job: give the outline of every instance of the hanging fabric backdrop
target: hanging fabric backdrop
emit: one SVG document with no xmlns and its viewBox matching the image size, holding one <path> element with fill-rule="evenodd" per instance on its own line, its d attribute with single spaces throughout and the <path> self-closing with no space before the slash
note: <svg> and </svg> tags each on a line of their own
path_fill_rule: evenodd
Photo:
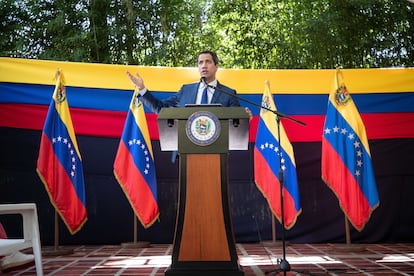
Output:
<svg viewBox="0 0 414 276">
<path fill-rule="evenodd" d="M 88 221 L 76 235 L 72 236 L 61 226 L 61 243 L 117 243 L 133 240 L 133 213 L 113 174 L 113 164 L 132 94 L 133 88 L 126 75 L 126 71 L 140 72 L 148 89 L 159 98 L 164 98 L 179 90 L 182 84 L 200 80 L 197 68 L 146 67 L 0 58 L 0 203 L 23 202 L 34 202 L 38 204 L 42 239 L 44 243 L 53 243 L 54 211 L 48 200 L 46 191 L 36 173 L 36 162 L 38 155 L 41 133 L 54 89 L 54 78 L 57 68 L 65 74 L 66 90 L 73 123 L 83 161 Z M 352 242 L 377 242 L 414 241 L 414 209 L 412 203 L 414 192 L 414 93 L 414 68 L 394 69 L 343 69 L 345 81 L 364 122 L 369 140 L 380 200 L 380 204 L 362 232 L 351 230 Z M 344 242 L 344 216 L 333 193 L 321 179 L 321 140 L 328 98 L 335 70 L 241 70 L 219 69 L 218 80 L 236 89 L 241 98 L 260 104 L 266 79 L 270 82 L 270 88 L 279 111 L 307 124 L 302 126 L 289 120 L 283 120 L 284 127 L 294 149 L 299 184 L 302 212 L 293 228 L 285 232 L 290 242 Z M 242 105 L 250 108 L 254 115 L 250 129 L 250 146 L 248 151 L 233 151 L 229 152 L 230 192 L 233 224 L 237 242 L 250 242 L 271 239 L 271 216 L 266 201 L 255 186 L 253 172 L 253 148 L 260 108 L 241 100 Z M 160 151 L 156 115 L 145 109 L 153 147 L 158 187 L 159 219 L 151 228 L 139 230 L 139 239 L 160 243 L 171 242 L 174 232 L 177 199 L 178 165 L 170 163 L 170 153 Z M 11 224 L 8 231 L 20 231 Z M 281 229 L 277 224 L 277 236 Z"/>
</svg>

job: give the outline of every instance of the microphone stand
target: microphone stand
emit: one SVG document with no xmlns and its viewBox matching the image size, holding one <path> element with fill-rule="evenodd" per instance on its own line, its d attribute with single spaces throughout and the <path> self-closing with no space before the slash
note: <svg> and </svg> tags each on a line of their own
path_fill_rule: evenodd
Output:
<svg viewBox="0 0 414 276">
<path fill-rule="evenodd" d="M 265 271 L 265 274 L 276 275 L 283 271 L 283 276 L 286 276 L 286 272 L 291 271 L 302 274 L 313 275 L 307 271 L 301 270 L 297 270 L 291 269 L 290 263 L 286 260 L 286 243 L 285 238 L 284 205 L 283 189 L 284 181 L 284 175 L 282 167 L 282 151 L 279 151 L 279 173 L 278 171 L 280 186 L 279 192 L 280 194 L 281 222 L 282 226 L 282 259 L 278 259 L 279 268 L 269 271 Z M 278 147 L 281 148 L 280 133 L 280 117 L 276 116 L 277 129 L 278 141 Z"/>
<path fill-rule="evenodd" d="M 284 210 L 284 199 L 283 194 L 284 176 L 282 166 L 282 151 L 279 151 L 279 173 L 278 171 L 280 186 L 279 192 L 280 200 L 281 215 L 282 233 L 282 260 L 278 259 L 279 268 L 269 271 L 265 271 L 265 274 L 273 273 L 270 275 L 276 275 L 281 272 L 286 276 L 286 272 L 291 271 L 295 272 L 310 275 L 314 275 L 306 271 L 296 270 L 292 270 L 290 264 L 286 259 L 286 248 L 285 233 Z M 252 105 L 271 112 L 276 116 L 277 129 L 278 143 L 278 147 L 281 148 L 280 122 L 281 118 L 285 118 L 295 122 L 306 127 L 306 123 L 296 119 L 277 111 L 261 105 L 232 93 L 208 84 L 205 79 L 205 77 L 202 77 L 201 80 L 207 87 L 212 88 L 220 92 L 231 96 L 248 103 Z"/>
</svg>

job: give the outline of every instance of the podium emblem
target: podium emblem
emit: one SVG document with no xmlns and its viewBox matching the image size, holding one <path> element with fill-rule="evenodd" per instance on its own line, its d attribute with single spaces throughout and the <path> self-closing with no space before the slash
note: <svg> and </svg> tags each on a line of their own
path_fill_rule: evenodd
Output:
<svg viewBox="0 0 414 276">
<path fill-rule="evenodd" d="M 220 134 L 220 123 L 217 117 L 213 113 L 206 111 L 200 111 L 192 114 L 189 118 L 186 124 L 186 133 L 188 138 L 195 144 L 201 146 L 206 146 L 210 145 L 216 141 Z"/>
</svg>

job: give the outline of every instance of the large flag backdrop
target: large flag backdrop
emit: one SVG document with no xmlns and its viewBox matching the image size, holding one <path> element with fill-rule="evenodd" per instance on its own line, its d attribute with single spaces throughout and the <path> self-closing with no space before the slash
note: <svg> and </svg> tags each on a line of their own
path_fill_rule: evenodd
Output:
<svg viewBox="0 0 414 276">
<path fill-rule="evenodd" d="M 277 116 L 269 110 L 276 110 L 276 106 L 274 102 L 272 93 L 270 91 L 269 83 L 267 80 L 262 100 L 262 106 L 266 108 L 261 110 L 254 150 L 254 172 L 256 185 L 263 194 L 267 201 L 272 212 L 282 224 L 282 216 L 284 219 L 284 224 L 286 229 L 292 228 L 301 212 L 299 192 L 296 171 L 296 166 L 293 148 L 283 126 L 283 122 L 277 123 Z M 283 202 L 283 214 L 282 211 L 280 189 L 282 183 Z M 283 183 L 281 181 L 279 173 L 281 168 L 283 175 L 282 177 Z"/>
<path fill-rule="evenodd" d="M 120 137 L 122 132 L 129 103 L 132 95 L 130 82 L 126 76 L 126 71 L 139 72 L 149 89 L 158 97 L 165 98 L 176 92 L 182 84 L 199 80 L 198 68 L 182 68 L 148 67 L 82 63 L 6 58 L 0 58 L 0 126 L 40 130 L 42 129 L 51 95 L 50 72 L 60 67 L 69 78 L 67 84 L 68 95 L 71 105 L 71 113 L 78 135 L 85 135 L 105 137 Z M 306 130 L 294 123 L 287 121 L 284 127 L 289 134 L 290 142 L 309 142 L 320 141 L 326 112 L 327 92 L 331 86 L 331 78 L 333 70 L 244 70 L 225 69 L 217 71 L 220 81 L 236 88 L 240 96 L 257 103 L 261 102 L 263 82 L 267 79 L 273 83 L 272 87 L 278 92 L 278 107 L 280 111 L 306 123 Z M 414 68 L 391 69 L 352 69 L 344 70 L 350 83 L 354 101 L 358 103 L 359 109 L 366 126 L 369 130 L 367 139 L 410 138 L 414 137 L 412 125 L 414 121 Z M 151 140 L 159 139 L 156 116 L 145 108 Z M 255 141 L 259 111 L 258 107 L 248 105 L 255 116 L 251 122 L 250 133 L 250 141 Z"/>
<path fill-rule="evenodd" d="M 97 240 L 107 235 L 112 242 L 122 242 L 130 237 L 131 226 L 117 230 L 117 236 L 107 232 L 110 227 L 101 228 L 107 223 L 126 224 L 131 223 L 128 203 L 113 174 L 113 164 L 132 96 L 131 85 L 125 71 L 138 72 L 143 76 L 147 87 L 160 98 L 165 98 L 176 92 L 183 83 L 200 80 L 197 68 L 172 68 L 99 64 L 8 58 L 0 58 L 0 130 L 6 134 L 1 137 L 0 151 L 7 159 L 3 158 L 0 167 L 5 193 L 0 193 L 0 201 L 21 200 L 38 200 L 42 207 L 41 222 L 47 223 L 49 202 L 42 202 L 44 189 L 31 188 L 32 194 L 18 192 L 34 180 L 30 178 L 37 158 L 38 140 L 44 124 L 53 90 L 51 73 L 60 68 L 65 72 L 67 95 L 74 127 L 80 143 L 85 171 L 88 204 L 93 212 L 88 213 L 90 223 L 82 229 L 82 235 L 77 235 L 69 239 L 80 239 L 91 232 L 90 239 Z M 369 241 L 388 240 L 403 236 L 411 239 L 412 212 L 410 206 L 411 172 L 409 166 L 414 156 L 410 152 L 414 131 L 414 68 L 379 68 L 375 69 L 344 69 L 348 86 L 366 127 L 374 162 L 381 203 L 363 232 L 358 232 L 354 241 Z M 218 75 L 219 80 L 237 89 L 239 95 L 257 103 L 261 102 L 263 91 L 263 83 L 267 78 L 272 84 L 272 90 L 277 91 L 277 105 L 279 111 L 306 123 L 306 128 L 285 119 L 284 127 L 294 147 L 303 212 L 294 227 L 287 232 L 289 240 L 297 242 L 311 242 L 336 241 L 343 237 L 343 213 L 337 206 L 337 199 L 321 178 L 320 165 L 322 132 L 326 115 L 328 95 L 331 87 L 334 70 L 253 70 L 219 69 Z M 229 167 L 234 226 L 236 238 L 249 241 L 257 240 L 257 227 L 250 222 L 253 215 L 257 219 L 261 232 L 269 226 L 269 207 L 253 182 L 253 147 L 249 147 L 249 151 L 231 152 Z M 160 222 L 153 225 L 149 231 L 142 231 L 141 235 L 154 235 L 154 241 L 169 242 L 175 224 L 176 166 L 171 165 L 169 152 L 160 152 L 158 140 L 157 116 L 145 109 L 156 165 L 160 215 Z M 255 142 L 260 109 L 247 104 L 254 114 L 250 127 L 250 141 Z M 389 162 L 390 158 L 404 162 Z M 384 222 L 386 216 L 394 217 Z M 112 205 L 105 204 L 110 198 Z M 384 194 L 390 198 L 384 201 Z M 109 207 L 115 213 L 108 213 Z"/>
<path fill-rule="evenodd" d="M 364 124 L 348 90 L 344 82 L 341 70 L 336 70 L 332 90 L 329 96 L 326 119 L 323 132 L 322 145 L 322 178 L 337 196 L 341 207 L 352 224 L 357 230 L 361 231 L 369 219 L 373 210 L 378 206 L 379 200 L 368 141 Z"/>
<path fill-rule="evenodd" d="M 143 105 L 137 97 L 138 90 L 133 95 L 121 138 L 114 164 L 114 173 L 141 224 L 146 228 L 150 226 L 155 222 L 159 215 L 157 196 L 157 184 L 152 146 L 148 131 Z"/>
<path fill-rule="evenodd" d="M 69 109 L 64 80 L 62 72 L 58 71 L 56 74 L 56 84 L 52 99 L 49 108 L 42 134 L 37 165 L 37 171 L 48 193 L 51 202 L 71 233 L 73 234 L 79 231 L 87 219 L 85 189 L 81 155 L 77 143 L 75 134 Z"/>
</svg>

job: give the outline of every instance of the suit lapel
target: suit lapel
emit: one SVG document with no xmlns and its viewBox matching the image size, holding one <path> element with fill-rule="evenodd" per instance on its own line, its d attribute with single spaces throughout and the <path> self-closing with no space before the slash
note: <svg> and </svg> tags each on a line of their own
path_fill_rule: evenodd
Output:
<svg viewBox="0 0 414 276">
<path fill-rule="evenodd" d="M 220 92 L 216 90 L 215 90 L 213 94 L 213 96 L 210 103 L 220 103 L 217 100 L 219 96 Z M 221 86 L 219 82 L 218 81 L 217 84 L 217 89 L 222 89 L 220 88 Z"/>
<path fill-rule="evenodd" d="M 198 84 L 196 84 L 192 85 L 189 92 L 190 92 L 189 101 L 186 103 L 191 103 L 195 104 L 196 102 L 196 100 L 197 96 L 200 83 Z"/>
</svg>

